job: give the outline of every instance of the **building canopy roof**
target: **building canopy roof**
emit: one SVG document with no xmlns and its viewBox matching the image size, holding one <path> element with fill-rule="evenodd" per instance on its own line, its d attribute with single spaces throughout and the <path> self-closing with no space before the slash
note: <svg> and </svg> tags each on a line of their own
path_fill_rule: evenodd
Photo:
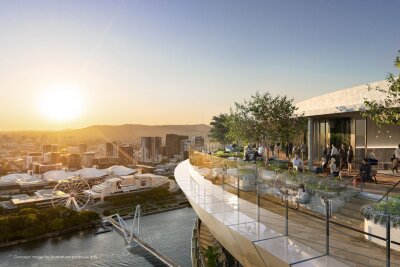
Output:
<svg viewBox="0 0 400 267">
<path fill-rule="evenodd" d="M 55 171 L 50 171 L 43 174 L 43 178 L 49 181 L 55 181 L 64 180 L 74 176 L 75 175 L 71 172 L 63 170 L 53 170 Z"/>
<path fill-rule="evenodd" d="M 14 173 L 16 174 L 11 174 L 1 177 L 0 178 L 0 184 L 17 184 L 18 181 L 32 181 L 37 180 L 39 179 L 35 177 L 26 173 Z"/>
<path fill-rule="evenodd" d="M 104 177 L 108 175 L 108 173 L 107 171 L 103 169 L 89 168 L 84 168 L 77 171 L 73 172 L 74 175 L 86 178 L 97 178 Z"/>
<path fill-rule="evenodd" d="M 107 171 L 110 175 L 121 176 L 129 175 L 133 174 L 137 172 L 135 169 L 133 169 L 123 166 L 119 165 L 115 165 L 108 168 Z"/>
<path fill-rule="evenodd" d="M 382 80 L 373 83 L 361 85 L 336 91 L 308 99 L 300 102 L 295 105 L 298 107 L 298 114 L 304 113 L 304 116 L 308 117 L 332 114 L 355 112 L 359 111 L 361 109 L 365 108 L 364 103 L 364 98 L 372 99 L 382 101 L 386 95 L 375 90 L 368 90 L 369 87 L 374 88 L 378 86 L 382 89 L 388 89 L 388 84 L 386 80 Z"/>
</svg>

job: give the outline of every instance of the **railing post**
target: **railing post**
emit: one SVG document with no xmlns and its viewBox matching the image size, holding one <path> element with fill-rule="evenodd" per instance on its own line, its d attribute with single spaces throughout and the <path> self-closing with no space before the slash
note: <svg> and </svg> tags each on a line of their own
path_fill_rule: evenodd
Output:
<svg viewBox="0 0 400 267">
<path fill-rule="evenodd" d="M 289 210 L 288 205 L 288 191 L 286 188 L 285 193 L 285 236 L 288 236 L 288 230 L 289 226 L 288 215 L 289 217 L 288 210 Z"/>
<path fill-rule="evenodd" d="M 224 164 L 224 169 L 225 167 L 224 173 L 223 171 L 224 174 L 222 178 L 222 188 L 224 193 L 225 188 L 224 184 L 225 186 L 225 176 L 229 175 L 227 173 L 228 168 L 227 164 Z"/>
<path fill-rule="evenodd" d="M 237 197 L 239 200 L 239 194 L 240 180 L 240 172 L 238 167 L 237 182 Z"/>
<path fill-rule="evenodd" d="M 257 222 L 260 222 L 260 206 L 259 189 L 259 178 L 258 167 L 256 164 L 256 197 L 257 213 Z"/>
<path fill-rule="evenodd" d="M 386 220 L 386 266 L 389 267 L 390 267 L 391 255 L 391 232 L 390 213 L 388 207 L 388 205 L 386 205 L 386 211 L 387 215 Z M 386 200 L 388 203 L 389 197 L 389 192 L 387 192 Z"/>
<path fill-rule="evenodd" d="M 329 255 L 329 237 L 330 233 L 329 229 L 330 219 L 330 204 L 329 200 L 325 200 L 325 204 L 326 210 L 325 210 L 326 230 L 326 255 Z"/>
</svg>

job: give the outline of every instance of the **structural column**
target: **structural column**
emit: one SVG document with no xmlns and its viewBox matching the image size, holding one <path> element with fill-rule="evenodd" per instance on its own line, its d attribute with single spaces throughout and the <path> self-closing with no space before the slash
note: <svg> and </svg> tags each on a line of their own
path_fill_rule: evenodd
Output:
<svg viewBox="0 0 400 267">
<path fill-rule="evenodd" d="M 309 118 L 308 121 L 308 166 L 309 170 L 311 170 L 313 166 L 313 151 L 314 133 L 314 122 L 312 118 Z"/>
</svg>

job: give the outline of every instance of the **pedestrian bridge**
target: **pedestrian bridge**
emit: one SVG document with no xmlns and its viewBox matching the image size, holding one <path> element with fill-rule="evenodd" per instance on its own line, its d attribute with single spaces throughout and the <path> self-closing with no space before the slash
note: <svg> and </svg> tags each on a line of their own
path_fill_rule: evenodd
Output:
<svg viewBox="0 0 400 267">
<path fill-rule="evenodd" d="M 103 221 L 109 222 L 109 223 L 123 235 L 128 245 L 137 244 L 147 251 L 153 255 L 167 266 L 171 267 L 175 267 L 179 266 L 169 258 L 151 246 L 140 238 L 140 204 L 136 208 L 132 225 L 128 225 L 122 217 L 118 214 L 110 215 L 112 216 L 103 217 Z"/>
</svg>

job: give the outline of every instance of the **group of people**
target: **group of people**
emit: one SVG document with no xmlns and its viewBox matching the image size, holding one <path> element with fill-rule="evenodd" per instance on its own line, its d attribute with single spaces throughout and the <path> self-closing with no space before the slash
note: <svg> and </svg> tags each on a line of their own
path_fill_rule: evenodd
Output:
<svg viewBox="0 0 400 267">
<path fill-rule="evenodd" d="M 248 145 L 244 147 L 244 155 L 243 160 L 248 161 L 255 161 L 260 158 L 264 158 L 263 157 L 265 153 L 265 149 L 262 144 L 258 144 L 258 147 L 255 143 L 254 145 L 248 144 Z M 278 158 L 280 153 L 281 147 L 280 143 L 276 143 L 269 146 L 272 155 L 270 159 L 274 159 Z"/>
<path fill-rule="evenodd" d="M 339 149 L 334 145 L 327 144 L 325 148 L 323 149 L 322 154 L 322 159 L 323 165 L 322 163 L 323 168 L 326 168 L 328 164 L 332 165 L 333 162 L 333 166 L 335 169 L 335 173 L 338 173 L 343 170 L 347 167 L 348 172 L 352 172 L 352 164 L 354 157 L 354 153 L 353 148 L 350 144 L 347 150 L 344 144 L 341 145 Z M 337 164 L 339 164 L 339 167 L 337 167 Z"/>
<path fill-rule="evenodd" d="M 260 158 L 263 158 L 265 150 L 261 143 L 257 146 L 255 143 L 254 145 L 248 144 L 248 145 L 244 147 L 244 156 L 243 160 L 248 161 L 254 160 L 255 161 Z"/>
<path fill-rule="evenodd" d="M 307 146 L 305 143 L 301 144 L 294 144 L 288 141 L 284 146 L 286 158 L 293 158 L 293 155 L 297 155 L 301 160 L 306 160 L 307 156 Z M 247 161 L 254 160 L 258 158 L 263 157 L 266 150 L 260 143 L 258 146 L 255 144 L 253 145 L 249 144 L 244 147 L 244 155 L 243 159 Z M 282 146 L 280 143 L 270 144 L 269 149 L 271 152 L 271 159 L 279 158 L 280 152 L 282 150 Z"/>
<path fill-rule="evenodd" d="M 307 156 L 307 146 L 305 143 L 301 144 L 294 144 L 290 142 L 286 142 L 285 146 L 286 158 L 291 158 L 294 156 L 292 155 L 297 155 L 303 160 L 305 160 Z"/>
</svg>

